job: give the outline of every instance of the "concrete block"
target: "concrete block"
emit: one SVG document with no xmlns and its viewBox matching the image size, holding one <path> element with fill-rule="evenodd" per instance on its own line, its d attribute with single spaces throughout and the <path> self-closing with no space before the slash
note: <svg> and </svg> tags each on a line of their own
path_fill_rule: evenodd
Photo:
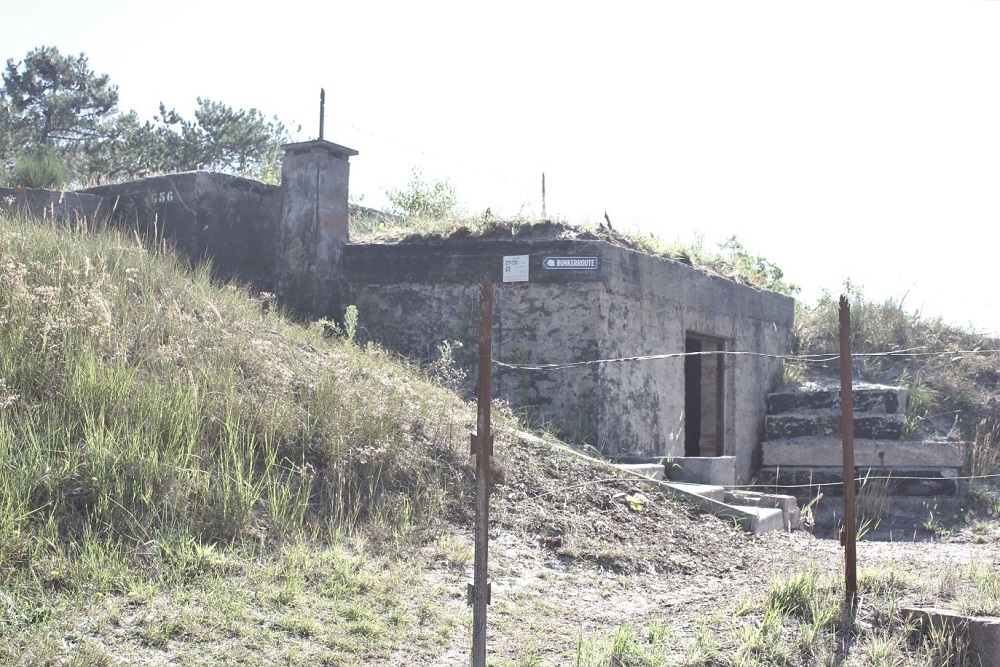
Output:
<svg viewBox="0 0 1000 667">
<path fill-rule="evenodd" d="M 769 413 L 776 414 L 801 411 L 833 409 L 839 412 L 841 406 L 839 386 L 811 389 L 794 389 L 770 394 L 768 398 Z M 905 414 L 908 393 L 905 389 L 883 385 L 855 387 L 852 393 L 854 411 L 893 414 Z"/>
<path fill-rule="evenodd" d="M 735 482 L 735 457 L 729 456 L 721 456 L 717 457 L 682 457 L 671 459 L 666 463 L 666 475 L 669 480 L 685 482 L 725 486 L 733 486 Z"/>
<path fill-rule="evenodd" d="M 968 617 L 946 609 L 914 607 L 902 607 L 900 612 L 903 617 L 917 622 L 919 632 L 926 634 L 932 630 L 939 631 L 944 628 L 954 635 L 959 645 L 966 646 L 966 657 L 971 659 L 971 663 L 983 667 L 1000 667 L 1000 618 L 992 617 Z"/>
<path fill-rule="evenodd" d="M 732 505 L 728 510 L 733 518 L 741 521 L 746 529 L 753 534 L 758 534 L 780 530 L 784 530 L 786 523 L 781 509 L 760 507 L 749 505 Z M 726 511 L 722 511 L 719 516 L 726 517 Z"/>
<path fill-rule="evenodd" d="M 725 503 L 732 505 L 777 509 L 782 512 L 784 523 L 784 529 L 788 531 L 799 529 L 801 515 L 795 496 L 738 490 L 725 493 Z"/>
<path fill-rule="evenodd" d="M 902 466 L 911 467 L 960 467 L 964 464 L 965 443 L 936 441 L 918 442 L 877 440 L 873 441 L 855 441 L 854 454 L 856 466 L 891 468 Z M 810 466 L 814 467 L 843 465 L 842 440 L 838 437 L 815 438 L 762 442 L 763 466 Z"/>
<path fill-rule="evenodd" d="M 477 284 L 487 274 L 496 284 L 494 308 L 494 358 L 509 363 L 555 363 L 682 351 L 689 332 L 726 341 L 753 341 L 756 351 L 780 355 L 790 350 L 793 301 L 781 295 L 751 289 L 667 260 L 651 257 L 599 241 L 567 238 L 525 238 L 505 232 L 504 237 L 414 241 L 395 244 L 348 244 L 343 251 L 351 303 L 357 304 L 363 328 L 384 346 L 423 359 L 432 358 L 441 340 L 462 340 L 466 355 L 455 359 L 470 370 L 476 348 Z M 684 359 L 679 358 L 639 364 L 610 364 L 551 372 L 499 368 L 497 373 L 498 395 L 552 425 L 566 440 L 589 443 L 608 457 L 658 458 L 683 456 L 685 436 Z M 721 441 L 741 480 L 749 480 L 766 407 L 765 395 L 781 365 L 771 358 L 736 356 L 724 363 Z M 503 257 L 528 257 L 528 282 L 503 283 Z M 546 257 L 596 257 L 596 266 L 587 270 L 552 270 L 545 264 Z"/>
<path fill-rule="evenodd" d="M 812 413 L 790 413 L 767 416 L 765 422 L 766 439 L 769 440 L 816 436 L 832 436 L 840 433 L 840 412 L 825 411 Z M 897 440 L 902 437 L 903 415 L 879 414 L 864 414 L 854 417 L 854 434 L 857 439 L 882 439 Z"/>
</svg>

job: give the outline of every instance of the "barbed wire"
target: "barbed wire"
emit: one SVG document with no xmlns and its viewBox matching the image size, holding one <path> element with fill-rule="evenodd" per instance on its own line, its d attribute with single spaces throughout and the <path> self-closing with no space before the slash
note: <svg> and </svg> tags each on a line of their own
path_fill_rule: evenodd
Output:
<svg viewBox="0 0 1000 667">
<path fill-rule="evenodd" d="M 680 486 L 690 483 L 665 479 L 661 480 L 654 479 L 637 472 L 619 468 L 614 463 L 593 458 L 574 451 L 583 458 L 615 469 L 624 476 L 604 478 L 566 486 L 518 499 L 519 502 L 528 502 L 604 483 L 626 482 L 630 476 L 638 481 L 669 487 Z M 859 485 L 858 494 L 863 490 L 864 483 L 879 480 L 932 481 L 968 481 L 1000 478 L 1000 474 L 990 474 L 986 475 L 973 475 L 950 477 L 928 477 L 883 475 L 875 476 L 858 476 L 853 479 Z M 762 483 L 742 485 L 725 486 L 725 491 L 754 491 L 761 492 L 800 489 L 821 489 L 843 485 L 843 480 L 834 482 L 816 482 L 805 484 L 778 484 Z"/>
<path fill-rule="evenodd" d="M 658 360 L 696 356 L 718 355 L 723 356 L 746 356 L 807 363 L 823 364 L 839 360 L 840 354 L 824 354 L 790 355 L 772 354 L 749 351 L 736 351 L 718 350 L 716 351 L 682 352 L 645 355 L 546 364 L 538 363 L 507 363 L 494 358 L 493 362 L 497 367 L 518 370 L 540 371 L 559 370 L 592 365 Z M 865 358 L 946 356 L 955 357 L 954 361 L 960 360 L 966 355 L 1000 354 L 1000 349 L 932 351 L 926 351 L 926 346 L 883 352 L 852 353 L 852 359 Z"/>
<path fill-rule="evenodd" d="M 986 479 L 1000 478 L 1000 474 L 988 474 L 986 475 L 972 475 L 949 477 L 929 477 L 894 475 L 882 475 L 858 476 L 854 478 L 855 483 L 879 480 L 931 481 L 968 481 Z M 834 482 L 815 482 L 803 484 L 780 484 L 762 483 L 743 485 L 727 486 L 726 489 L 739 490 L 768 489 L 791 489 L 825 487 L 842 485 L 844 481 Z"/>
<path fill-rule="evenodd" d="M 685 482 L 654 479 L 633 470 L 621 467 L 609 460 L 596 458 L 567 445 L 532 436 L 539 443 L 555 449 L 561 450 L 583 460 L 616 470 L 622 477 L 593 480 L 564 487 L 533 496 L 526 496 L 523 500 L 531 500 L 604 482 L 622 481 L 626 478 L 631 477 L 637 480 L 659 484 L 688 484 Z M 856 483 L 879 480 L 945 481 L 968 481 L 1000 478 L 1000 474 L 968 475 L 951 477 L 895 476 L 891 475 L 864 475 L 853 478 Z M 728 490 L 821 488 L 842 485 L 843 481 L 834 482 L 815 482 L 804 484 L 778 484 L 762 483 L 742 485 L 724 486 Z"/>
</svg>

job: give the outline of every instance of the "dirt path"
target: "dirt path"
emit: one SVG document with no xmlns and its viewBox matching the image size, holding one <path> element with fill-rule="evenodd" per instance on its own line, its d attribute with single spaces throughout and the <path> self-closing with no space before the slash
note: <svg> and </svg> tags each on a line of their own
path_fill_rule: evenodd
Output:
<svg viewBox="0 0 1000 667">
<path fill-rule="evenodd" d="M 752 536 L 727 521 L 700 512 L 632 478 L 623 478 L 612 470 L 566 456 L 553 455 L 546 442 L 535 440 L 504 443 L 504 455 L 494 472 L 490 557 L 492 589 L 488 637 L 491 664 L 511 664 L 534 656 L 543 665 L 572 665 L 581 641 L 612 636 L 616 630 L 627 623 L 640 630 L 654 619 L 668 625 L 680 650 L 715 616 L 730 613 L 742 597 L 759 598 L 767 594 L 772 581 L 815 567 L 835 581 L 842 581 L 844 553 L 838 542 L 801 531 Z M 859 573 L 888 567 L 929 581 L 950 565 L 996 564 L 1000 557 L 1000 530 L 987 535 L 960 534 L 950 541 L 928 541 L 933 536 L 908 534 L 912 541 L 889 541 L 889 534 L 861 541 L 857 549 Z M 454 642 L 432 658 L 407 656 L 404 663 L 418 665 L 468 665 L 470 646 L 471 613 L 466 605 L 465 588 L 472 578 L 471 561 L 462 567 L 437 566 L 425 570 L 426 583 L 438 591 L 438 601 L 464 622 Z M 471 513 L 445 527 L 454 542 L 472 547 Z M 927 603 L 927 599 L 905 599 L 910 603 Z"/>
</svg>

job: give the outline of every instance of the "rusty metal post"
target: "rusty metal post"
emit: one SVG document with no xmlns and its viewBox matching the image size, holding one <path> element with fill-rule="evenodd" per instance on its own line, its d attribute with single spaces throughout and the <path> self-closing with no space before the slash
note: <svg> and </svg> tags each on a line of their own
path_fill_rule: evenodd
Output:
<svg viewBox="0 0 1000 667">
<path fill-rule="evenodd" d="M 852 366 L 852 357 L 850 333 L 850 307 L 846 296 L 841 295 L 839 315 L 840 323 L 841 406 L 841 424 L 843 459 L 843 480 L 844 524 L 841 535 L 841 543 L 845 548 L 845 595 L 853 611 L 857 601 L 856 521 L 855 486 Z"/>
<path fill-rule="evenodd" d="M 474 583 L 469 586 L 468 593 L 469 604 L 473 605 L 472 667 L 486 667 L 487 606 L 490 602 L 491 589 L 488 577 L 489 507 L 490 493 L 490 459 L 493 449 L 493 437 L 491 427 L 492 374 L 492 320 L 493 286 L 486 278 L 480 285 L 480 317 L 477 392 L 477 433 L 471 437 L 471 452 L 476 458 L 476 517 L 475 540 Z"/>
</svg>

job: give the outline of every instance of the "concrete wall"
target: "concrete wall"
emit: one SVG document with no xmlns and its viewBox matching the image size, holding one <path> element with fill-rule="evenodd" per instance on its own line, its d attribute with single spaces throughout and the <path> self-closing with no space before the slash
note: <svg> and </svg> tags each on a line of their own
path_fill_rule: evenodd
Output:
<svg viewBox="0 0 1000 667">
<path fill-rule="evenodd" d="M 17 215 L 28 216 L 47 221 L 51 220 L 61 224 L 81 224 L 94 225 L 97 221 L 101 198 L 89 194 L 41 189 L 19 188 L 0 188 L 0 210 Z"/>
<path fill-rule="evenodd" d="M 345 268 L 351 284 L 348 299 L 359 306 L 360 325 L 377 342 L 419 358 L 432 359 L 437 344 L 446 339 L 459 339 L 466 345 L 457 359 L 471 371 L 475 353 L 479 281 L 486 275 L 495 283 L 494 358 L 510 363 L 558 363 L 683 352 L 689 332 L 724 340 L 727 350 L 784 354 L 790 349 L 793 302 L 790 298 L 740 285 L 727 279 L 709 275 L 673 261 L 659 259 L 602 242 L 563 240 L 489 240 L 477 239 L 382 245 L 349 245 L 345 250 Z M 585 441 L 610 455 L 640 458 L 684 455 L 684 361 L 680 357 L 648 361 L 607 363 L 554 371 L 496 370 L 498 392 L 516 407 L 527 407 L 569 439 Z M 780 368 L 780 361 L 753 356 L 727 356 L 724 361 L 723 450 L 716 453 L 736 456 L 737 478 L 746 481 L 759 453 L 759 432 L 766 409 L 766 394 Z M 529 281 L 503 284 L 504 256 L 529 256 Z M 596 267 L 589 270 L 550 270 L 545 268 L 545 257 L 584 257 L 597 257 Z"/>
<path fill-rule="evenodd" d="M 606 275 L 602 276 L 615 303 L 609 309 L 601 352 L 603 357 L 684 352 L 687 334 L 696 334 L 724 340 L 727 350 L 787 354 L 790 349 L 794 301 L 789 297 L 748 287 L 718 276 L 713 276 L 679 263 L 611 246 L 604 250 Z M 650 362 L 611 364 L 602 367 L 602 395 L 618 397 L 619 405 L 607 400 L 601 415 L 601 436 L 608 451 L 676 457 L 684 456 L 684 366 L 682 357 Z M 736 456 L 737 479 L 745 481 L 759 461 L 760 430 L 766 411 L 766 395 L 781 367 L 777 360 L 753 356 L 728 355 L 724 357 L 723 450 L 716 453 Z"/>
<path fill-rule="evenodd" d="M 437 346 L 445 340 L 460 340 L 464 347 L 455 354 L 456 361 L 468 371 L 470 386 L 474 379 L 479 313 L 479 284 L 485 275 L 494 283 L 494 358 L 511 363 L 559 363 L 598 358 L 599 304 L 604 288 L 595 274 L 546 274 L 541 272 L 542 247 L 557 253 L 574 251 L 573 242 L 555 241 L 540 246 L 532 241 L 465 240 L 421 243 L 348 245 L 344 253 L 345 270 L 350 279 L 349 301 L 358 306 L 360 333 L 390 348 L 426 361 L 435 358 Z M 596 443 L 600 400 L 598 366 L 555 371 L 494 369 L 496 392 L 517 407 L 528 408 L 533 419 L 555 427 L 569 440 Z M 531 255 L 533 263 L 530 283 L 502 283 L 502 258 L 506 255 Z"/>
<path fill-rule="evenodd" d="M 137 230 L 140 234 L 165 238 L 196 263 L 210 256 L 216 274 L 222 278 L 233 278 L 249 283 L 262 290 L 273 291 L 275 287 L 275 251 L 281 202 L 280 188 L 243 178 L 206 172 L 186 172 L 154 177 L 120 184 L 88 188 L 85 192 L 102 197 L 99 215 L 124 228 Z"/>
</svg>

